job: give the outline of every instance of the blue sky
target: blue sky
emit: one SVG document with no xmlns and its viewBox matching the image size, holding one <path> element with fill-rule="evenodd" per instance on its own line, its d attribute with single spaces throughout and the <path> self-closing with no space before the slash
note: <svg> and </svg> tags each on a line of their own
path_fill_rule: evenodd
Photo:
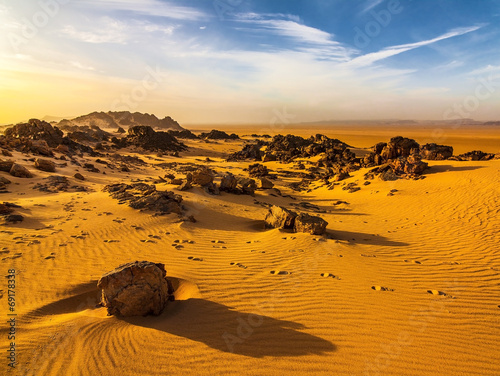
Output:
<svg viewBox="0 0 500 376">
<path fill-rule="evenodd" d="M 279 111 L 295 121 L 370 119 L 456 119 L 467 117 L 483 120 L 500 120 L 500 1 L 434 0 L 299 0 L 42 0 L 38 1 L 0 0 L 0 104 L 0 124 L 46 115 L 75 116 L 93 111 L 126 110 L 173 116 L 182 123 L 268 123 Z"/>
</svg>

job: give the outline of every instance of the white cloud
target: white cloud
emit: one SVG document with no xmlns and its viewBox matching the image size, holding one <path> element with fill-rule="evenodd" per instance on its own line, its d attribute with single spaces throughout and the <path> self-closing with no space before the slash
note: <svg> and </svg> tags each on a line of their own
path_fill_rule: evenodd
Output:
<svg viewBox="0 0 500 376">
<path fill-rule="evenodd" d="M 73 4 L 90 9 L 99 9 L 107 11 L 119 10 L 132 12 L 139 15 L 172 18 L 172 19 L 193 21 L 198 20 L 205 19 L 210 16 L 201 11 L 190 7 L 175 5 L 169 2 L 154 0 L 143 0 L 139 1 L 133 0 L 81 0 Z"/>
<path fill-rule="evenodd" d="M 355 66 L 367 66 L 384 59 L 417 48 L 435 43 L 439 41 L 462 35 L 466 34 L 479 29 L 482 26 L 473 26 L 471 27 L 466 27 L 454 29 L 442 35 L 435 38 L 418 42 L 388 47 L 379 51 L 360 56 L 350 61 L 349 64 Z"/>
<path fill-rule="evenodd" d="M 468 73 L 468 75 L 479 75 L 486 74 L 498 71 L 500 71 L 500 65 L 496 66 L 491 65 L 487 65 L 487 66 L 477 69 L 474 70 Z"/>
</svg>

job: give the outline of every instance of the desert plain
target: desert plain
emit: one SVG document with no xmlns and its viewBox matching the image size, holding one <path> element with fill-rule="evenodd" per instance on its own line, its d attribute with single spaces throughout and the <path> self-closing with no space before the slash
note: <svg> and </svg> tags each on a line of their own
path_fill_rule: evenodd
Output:
<svg viewBox="0 0 500 376">
<path fill-rule="evenodd" d="M 240 136 L 236 139 L 179 139 L 187 148 L 176 153 L 154 151 L 128 145 L 116 149 L 111 142 L 87 142 L 92 152 L 51 147 L 51 155 L 40 155 L 28 149 L 4 147 L 3 161 L 12 161 L 27 168 L 33 176 L 25 179 L 0 171 L 0 176 L 10 181 L 0 199 L 24 220 L 3 223 L 0 229 L 2 280 L 0 291 L 2 375 L 500 375 L 500 160 L 424 160 L 429 166 L 415 179 L 399 175 L 395 181 L 365 176 L 374 166 L 355 169 L 339 180 L 314 178 L 297 185 L 323 155 L 294 158 L 286 163 L 276 161 L 232 160 L 228 156 L 241 150 L 244 144 L 271 142 L 278 133 L 308 137 L 321 134 L 344 141 L 361 160 L 379 142 L 388 142 L 394 135 L 410 138 L 422 145 L 433 142 L 453 146 L 455 155 L 477 150 L 498 155 L 500 151 L 500 126 L 318 125 L 285 124 L 278 129 L 265 125 L 195 125 L 186 127 L 198 135 L 214 128 Z M 135 260 L 162 263 L 175 288 L 174 297 L 159 316 L 120 317 L 108 314 L 96 284 L 103 274 Z M 181 191 L 177 179 L 185 180 L 188 172 L 201 168 L 210 170 L 216 186 L 227 173 L 249 179 L 249 166 L 258 163 L 266 167 L 274 188 L 254 190 L 253 195 L 209 191 L 195 184 Z M 181 212 L 161 215 L 150 210 L 138 210 L 110 196 L 107 185 L 140 183 L 182 196 Z M 320 217 L 329 223 L 321 236 L 265 226 L 263 222 L 271 205 Z M 15 270 L 15 341 L 8 340 L 8 282 L 10 270 Z M 43 171 L 34 167 L 35 157 L 54 162 L 55 172 Z M 67 184 L 46 186 L 50 176 L 65 176 Z M 15 342 L 15 368 L 8 366 L 9 343 Z M 119 139 L 117 128 L 101 128 Z M 85 180 L 74 178 L 79 172 Z"/>
</svg>

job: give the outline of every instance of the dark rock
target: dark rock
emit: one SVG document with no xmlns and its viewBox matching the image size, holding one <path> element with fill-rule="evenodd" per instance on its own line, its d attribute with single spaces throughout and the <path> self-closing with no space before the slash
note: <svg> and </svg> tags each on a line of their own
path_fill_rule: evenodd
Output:
<svg viewBox="0 0 500 376">
<path fill-rule="evenodd" d="M 251 195 L 253 196 L 257 187 L 256 183 L 254 179 L 244 178 L 242 178 L 238 180 L 238 189 L 240 189 L 243 194 Z"/>
<path fill-rule="evenodd" d="M 54 172 L 56 171 L 56 167 L 55 163 L 49 160 L 38 158 L 36 158 L 34 164 L 35 168 L 36 168 L 42 171 L 49 172 Z"/>
<path fill-rule="evenodd" d="M 301 213 L 295 218 L 294 225 L 294 231 L 297 232 L 309 233 L 315 235 L 322 235 L 326 232 L 326 228 L 329 223 L 319 217 L 310 215 L 305 213 Z"/>
<path fill-rule="evenodd" d="M 103 190 L 110 193 L 112 198 L 128 202 L 129 206 L 135 209 L 149 210 L 158 212 L 162 214 L 174 213 L 181 214 L 182 210 L 181 204 L 182 200 L 182 196 L 173 193 L 168 191 L 156 191 L 156 186 L 143 183 L 126 184 L 120 183 L 105 186 Z"/>
<path fill-rule="evenodd" d="M 21 178 L 32 178 L 33 176 L 29 170 L 25 167 L 18 164 L 14 163 L 11 168 L 10 170 L 10 174 L 13 176 Z"/>
<path fill-rule="evenodd" d="M 420 154 L 423 159 L 430 160 L 445 160 L 449 158 L 453 155 L 453 147 L 450 146 L 438 145 L 434 143 L 424 144 L 426 145 L 421 146 L 420 150 Z"/>
<path fill-rule="evenodd" d="M 13 208 L 5 203 L 1 204 L 0 205 L 0 215 L 6 215 L 10 214 L 15 211 L 14 210 Z"/>
<path fill-rule="evenodd" d="M 10 172 L 10 169 L 11 171 L 13 164 L 14 166 L 14 161 L 9 160 L 7 161 L 1 161 L 0 159 L 0 171 L 6 172 Z"/>
<path fill-rule="evenodd" d="M 298 215 L 296 213 L 283 207 L 273 205 L 269 210 L 265 218 L 265 224 L 267 228 L 290 229 L 294 228 L 295 219 Z"/>
<path fill-rule="evenodd" d="M 182 191 L 186 191 L 192 188 L 192 186 L 190 182 L 186 181 L 183 182 L 183 183 L 179 185 L 178 190 Z"/>
<path fill-rule="evenodd" d="M 261 161 L 262 158 L 260 149 L 264 143 L 260 142 L 256 143 L 258 144 L 248 144 L 244 146 L 242 150 L 232 154 L 226 159 L 229 161 L 237 161 L 241 160 L 250 159 L 257 161 Z"/>
<path fill-rule="evenodd" d="M 261 164 L 257 163 L 257 164 L 250 165 L 248 168 L 248 172 L 250 177 L 261 177 L 269 175 L 269 173 L 267 167 Z"/>
<path fill-rule="evenodd" d="M 476 151 L 473 151 L 458 155 L 458 160 L 463 161 L 475 161 L 490 160 L 494 158 L 496 154 L 492 154 L 486 153 L 478 150 L 474 150 Z"/>
<path fill-rule="evenodd" d="M 32 140 L 43 140 L 47 143 L 49 147 L 56 147 L 63 142 L 63 132 L 59 129 L 44 121 L 36 119 L 31 119 L 26 123 L 21 123 L 6 129 L 4 133 L 6 137 L 13 138 L 17 138 L 21 139 L 24 138 Z"/>
<path fill-rule="evenodd" d="M 235 134 L 234 133 L 230 135 L 223 131 L 215 130 L 211 130 L 210 132 L 206 133 L 202 133 L 200 134 L 200 138 L 210 140 L 234 140 L 239 139 L 239 136 Z"/>
<path fill-rule="evenodd" d="M 21 222 L 25 219 L 24 218 L 22 215 L 18 214 L 9 214 L 4 217 L 6 223 L 14 223 Z"/>
<path fill-rule="evenodd" d="M 97 287 L 102 290 L 102 297 L 101 304 L 108 309 L 108 315 L 125 316 L 144 316 L 149 314 L 158 315 L 164 310 L 173 293 L 172 285 L 165 279 L 166 273 L 164 264 L 145 261 L 124 264 L 110 272 L 103 275 L 98 282 Z"/>
<path fill-rule="evenodd" d="M 119 147 L 123 143 L 127 146 L 136 146 L 147 150 L 162 151 L 181 151 L 186 149 L 186 146 L 178 141 L 174 136 L 166 132 L 155 132 L 150 126 L 136 126 L 129 128 L 127 136 L 119 142 Z"/>
<path fill-rule="evenodd" d="M 222 177 L 220 185 L 220 190 L 222 191 L 231 192 L 235 192 L 238 182 L 236 178 L 233 174 L 228 172 Z"/>
<path fill-rule="evenodd" d="M 169 130 L 168 133 L 177 138 L 186 139 L 198 139 L 200 138 L 190 131 L 186 129 L 180 131 L 178 130 Z"/>
<path fill-rule="evenodd" d="M 82 181 L 86 179 L 85 178 L 82 174 L 78 173 L 75 173 L 74 176 L 75 179 L 82 180 Z"/>
<path fill-rule="evenodd" d="M 122 134 L 126 133 L 125 129 L 121 127 L 118 127 L 117 131 L 115 132 L 121 134 Z"/>
<path fill-rule="evenodd" d="M 213 173 L 207 168 L 201 168 L 192 173 L 192 183 L 195 184 L 202 186 L 205 186 L 209 184 L 213 183 L 214 177 Z"/>
<path fill-rule="evenodd" d="M 420 146 L 415 140 L 398 136 L 397 137 L 391 138 L 390 142 L 384 147 L 380 153 L 381 156 L 384 161 L 388 161 L 400 157 L 407 157 L 412 154 L 419 151 Z M 377 148 L 378 146 L 381 144 L 377 144 Z"/>
<path fill-rule="evenodd" d="M 272 189 L 274 186 L 274 184 L 268 179 L 264 177 L 262 177 L 258 179 L 259 183 L 259 188 L 262 189 Z"/>
</svg>

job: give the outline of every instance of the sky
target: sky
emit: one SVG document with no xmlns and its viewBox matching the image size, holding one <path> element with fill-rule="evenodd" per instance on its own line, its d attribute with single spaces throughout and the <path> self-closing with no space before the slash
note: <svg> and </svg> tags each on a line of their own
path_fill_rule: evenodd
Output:
<svg viewBox="0 0 500 376">
<path fill-rule="evenodd" d="M 182 124 L 305 122 L 333 120 L 372 120 L 383 119 L 452 120 L 468 118 L 485 121 L 500 120 L 500 0 L 136 0 L 0 0 L 0 125 L 47 116 L 74 117 L 96 111 L 134 111 L 152 113 L 160 117 L 171 116 Z"/>
</svg>

